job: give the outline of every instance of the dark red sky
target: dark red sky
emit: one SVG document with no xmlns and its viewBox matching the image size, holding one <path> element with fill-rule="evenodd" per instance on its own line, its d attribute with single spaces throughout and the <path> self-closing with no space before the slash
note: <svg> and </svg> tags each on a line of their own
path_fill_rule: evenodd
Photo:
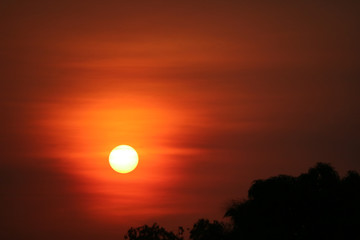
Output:
<svg viewBox="0 0 360 240">
<path fill-rule="evenodd" d="M 359 55 L 360 4 L 356 1 L 284 1 L 125 1 L 7 1 L 0 2 L 0 115 L 1 180 L 0 185 L 1 239 L 121 239 L 128 227 L 157 222 L 173 230 L 179 225 L 190 226 L 199 218 L 220 219 L 232 198 L 245 198 L 253 180 L 281 174 L 299 175 L 319 161 L 331 163 L 342 175 L 349 169 L 360 170 L 360 62 Z M 108 155 L 111 149 L 120 144 L 132 145 L 138 152 L 140 159 L 138 169 L 127 175 L 116 174 L 108 165 Z"/>
</svg>

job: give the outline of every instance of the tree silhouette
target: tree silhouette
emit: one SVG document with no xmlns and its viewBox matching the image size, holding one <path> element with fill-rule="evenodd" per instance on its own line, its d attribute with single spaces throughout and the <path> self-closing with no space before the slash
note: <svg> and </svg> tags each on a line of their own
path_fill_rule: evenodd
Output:
<svg viewBox="0 0 360 240">
<path fill-rule="evenodd" d="M 256 180 L 248 191 L 248 200 L 241 202 L 234 202 L 224 215 L 231 218 L 233 225 L 233 232 L 232 238 L 237 239 L 343 239 L 352 236 L 359 238 L 359 234 L 357 229 L 360 229 L 360 213 L 359 209 L 360 199 L 360 177 L 358 173 L 354 172 L 349 172 L 345 178 L 341 179 L 336 171 L 329 164 L 318 163 L 315 168 L 310 168 L 308 172 L 297 177 L 282 175 L 264 180 Z"/>
<path fill-rule="evenodd" d="M 199 219 L 194 225 L 191 231 L 190 232 L 190 239 L 195 240 L 222 240 L 227 239 L 229 231 L 225 224 L 217 221 L 215 220 L 212 224 L 209 220 L 205 219 Z"/>
<path fill-rule="evenodd" d="M 140 227 L 136 228 L 130 228 L 124 238 L 130 240 L 183 240 L 182 233 L 183 235 L 184 229 L 180 226 L 177 234 L 174 233 L 170 231 L 165 230 L 165 228 L 161 227 L 155 223 L 152 226 L 144 225 Z"/>
</svg>

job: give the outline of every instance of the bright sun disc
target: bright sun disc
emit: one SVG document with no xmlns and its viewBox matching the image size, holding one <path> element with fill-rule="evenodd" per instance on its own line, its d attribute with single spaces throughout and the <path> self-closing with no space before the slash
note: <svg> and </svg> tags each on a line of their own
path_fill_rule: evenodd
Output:
<svg viewBox="0 0 360 240">
<path fill-rule="evenodd" d="M 127 145 L 122 145 L 115 147 L 111 152 L 109 156 L 109 162 L 112 169 L 120 173 L 128 173 L 134 170 L 138 164 L 138 155 L 134 148 L 131 147 Z"/>
</svg>

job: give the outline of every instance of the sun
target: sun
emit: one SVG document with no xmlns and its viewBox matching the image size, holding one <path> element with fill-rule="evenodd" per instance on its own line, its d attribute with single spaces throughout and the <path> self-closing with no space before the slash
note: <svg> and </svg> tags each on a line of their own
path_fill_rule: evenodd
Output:
<svg viewBox="0 0 360 240">
<path fill-rule="evenodd" d="M 109 161 L 111 168 L 117 172 L 122 173 L 124 174 L 132 171 L 137 167 L 138 163 L 138 155 L 134 148 L 130 146 L 126 145 L 119 145 L 112 150 L 109 156 Z"/>
</svg>

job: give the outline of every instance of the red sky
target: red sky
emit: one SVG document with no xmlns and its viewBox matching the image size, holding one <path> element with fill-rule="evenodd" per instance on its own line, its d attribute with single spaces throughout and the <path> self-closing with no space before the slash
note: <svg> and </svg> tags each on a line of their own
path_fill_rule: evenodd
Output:
<svg viewBox="0 0 360 240">
<path fill-rule="evenodd" d="M 180 225 L 191 227 L 198 218 L 221 219 L 231 199 L 245 198 L 253 180 L 281 174 L 299 175 L 319 161 L 331 163 L 342 175 L 349 169 L 360 170 L 360 99 L 359 42 L 360 4 L 356 1 L 304 1 L 300 2 L 208 1 L 1 1 L 0 6 L 0 125 L 1 223 L 3 239 L 121 239 L 128 227 L 157 222 L 171 230 Z M 136 171 L 126 175 L 117 174 L 108 165 L 108 153 L 119 144 L 129 144 L 138 150 L 140 161 Z"/>
</svg>

